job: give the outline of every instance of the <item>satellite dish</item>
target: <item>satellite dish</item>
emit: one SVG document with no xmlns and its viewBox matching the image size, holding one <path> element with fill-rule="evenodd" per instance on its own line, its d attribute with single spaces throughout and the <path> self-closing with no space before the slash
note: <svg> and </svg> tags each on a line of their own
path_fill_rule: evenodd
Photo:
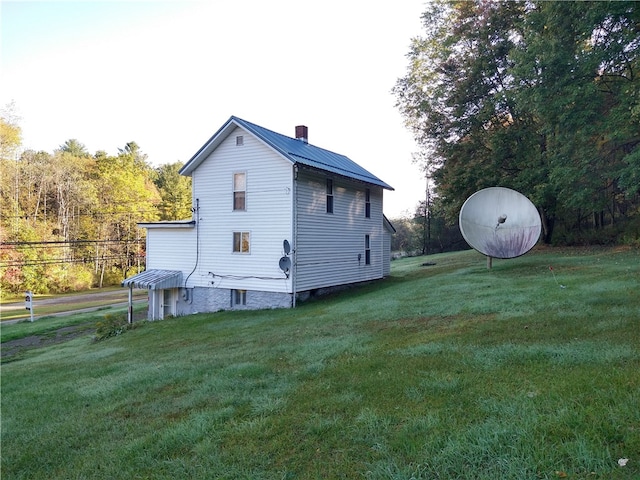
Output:
<svg viewBox="0 0 640 480">
<path fill-rule="evenodd" d="M 291 260 L 288 256 L 284 256 L 280 258 L 279 262 L 279 266 L 282 271 L 286 273 L 290 270 L 291 266 Z"/>
<path fill-rule="evenodd" d="M 512 189 L 501 187 L 491 187 L 479 191 L 470 196 L 462 206 L 459 216 L 459 224 L 463 237 L 471 247 L 489 257 L 505 259 L 518 257 L 529 251 L 538 241 L 541 230 L 541 223 L 539 214 L 535 206 L 527 197 Z"/>
<path fill-rule="evenodd" d="M 289 241 L 285 239 L 283 242 L 283 247 L 285 255 L 288 255 L 290 252 L 291 251 Z"/>
</svg>

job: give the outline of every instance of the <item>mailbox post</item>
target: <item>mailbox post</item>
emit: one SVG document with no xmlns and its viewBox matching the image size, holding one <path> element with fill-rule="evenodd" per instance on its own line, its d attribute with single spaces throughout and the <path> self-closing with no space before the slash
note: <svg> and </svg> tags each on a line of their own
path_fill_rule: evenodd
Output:
<svg viewBox="0 0 640 480">
<path fill-rule="evenodd" d="M 33 293 L 30 291 L 26 291 L 25 294 L 25 308 L 30 311 L 30 321 L 32 322 L 34 321 L 33 302 Z"/>
</svg>

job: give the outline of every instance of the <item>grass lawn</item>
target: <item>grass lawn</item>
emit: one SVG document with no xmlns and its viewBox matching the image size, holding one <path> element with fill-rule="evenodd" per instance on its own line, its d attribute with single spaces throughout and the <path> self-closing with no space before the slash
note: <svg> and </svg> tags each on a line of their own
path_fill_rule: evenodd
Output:
<svg viewBox="0 0 640 480">
<path fill-rule="evenodd" d="M 34 350 L 2 366 L 2 479 L 492 479 L 640 479 L 640 252 L 632 249 L 540 249 L 515 260 L 495 260 L 489 271 L 483 256 L 471 251 L 399 260 L 393 263 L 390 279 L 301 305 L 297 309 L 203 314 L 150 323 L 95 344 L 86 336 L 58 345 Z"/>
</svg>

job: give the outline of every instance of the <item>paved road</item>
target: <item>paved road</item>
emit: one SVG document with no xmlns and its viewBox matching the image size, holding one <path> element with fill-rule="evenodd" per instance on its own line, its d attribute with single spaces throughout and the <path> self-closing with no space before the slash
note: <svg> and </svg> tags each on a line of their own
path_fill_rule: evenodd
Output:
<svg viewBox="0 0 640 480">
<path fill-rule="evenodd" d="M 67 315 L 71 313 L 79 313 L 98 310 L 107 306 L 118 307 L 128 305 L 128 292 L 125 288 L 122 291 L 114 290 L 105 292 L 85 293 L 78 295 L 68 295 L 52 298 L 34 298 L 34 312 L 38 312 L 38 306 L 57 305 L 70 304 L 69 310 L 61 312 L 53 313 L 49 313 L 44 316 L 60 316 Z M 29 314 L 25 309 L 25 302 L 21 301 L 22 302 L 0 303 L 0 320 L 2 317 L 2 313 L 19 310 L 25 311 L 25 315 L 20 318 L 2 321 L 3 324 L 9 324 L 29 318 Z M 146 292 L 138 291 L 134 291 L 134 303 L 147 302 Z M 73 308 L 74 304 L 88 303 L 101 302 L 101 305 L 87 308 Z M 34 320 L 40 317 L 35 315 Z"/>
</svg>

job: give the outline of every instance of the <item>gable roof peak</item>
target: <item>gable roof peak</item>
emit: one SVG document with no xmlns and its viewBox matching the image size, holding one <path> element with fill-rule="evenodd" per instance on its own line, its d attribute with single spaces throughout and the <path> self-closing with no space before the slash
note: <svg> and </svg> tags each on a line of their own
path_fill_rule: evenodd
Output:
<svg viewBox="0 0 640 480">
<path fill-rule="evenodd" d="M 308 127 L 301 125 L 296 127 L 296 138 L 288 137 L 232 115 L 227 121 L 196 153 L 181 169 L 180 173 L 184 175 L 190 175 L 220 144 L 235 128 L 239 127 L 253 135 L 293 164 L 297 164 L 378 186 L 392 191 L 393 188 L 346 156 L 312 145 L 308 143 Z"/>
</svg>

